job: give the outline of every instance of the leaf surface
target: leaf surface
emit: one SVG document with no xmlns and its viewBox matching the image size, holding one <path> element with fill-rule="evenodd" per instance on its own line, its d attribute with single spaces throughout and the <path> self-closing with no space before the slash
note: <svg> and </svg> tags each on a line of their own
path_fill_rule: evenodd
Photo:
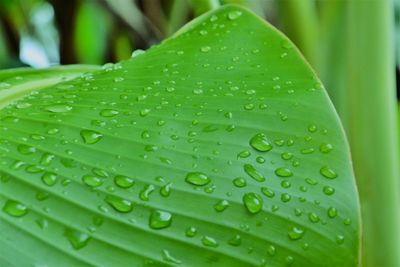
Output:
<svg viewBox="0 0 400 267">
<path fill-rule="evenodd" d="M 0 167 L 1 173 L 0 196 L 0 244 L 4 249 L 0 255 L 0 265 L 21 266 L 32 264 L 54 266 L 211 266 L 355 266 L 358 261 L 359 227 L 359 207 L 347 144 L 337 116 L 321 83 L 295 47 L 286 37 L 248 11 L 234 6 L 225 6 L 214 12 L 205 14 L 187 25 L 171 38 L 143 53 L 135 52 L 132 58 L 75 79 L 47 87 L 5 106 L 0 112 Z"/>
</svg>

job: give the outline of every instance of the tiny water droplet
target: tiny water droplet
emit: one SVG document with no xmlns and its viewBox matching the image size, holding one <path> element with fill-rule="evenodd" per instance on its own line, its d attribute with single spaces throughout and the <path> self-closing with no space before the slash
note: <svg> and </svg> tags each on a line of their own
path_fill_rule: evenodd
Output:
<svg viewBox="0 0 400 267">
<path fill-rule="evenodd" d="M 266 187 L 262 187 L 261 190 L 262 193 L 266 196 L 270 198 L 273 198 L 275 195 L 275 193 L 270 189 Z"/>
<path fill-rule="evenodd" d="M 170 195 L 171 191 L 172 183 L 167 183 L 167 184 L 161 187 L 160 190 L 160 194 L 164 197 L 168 197 Z"/>
<path fill-rule="evenodd" d="M 241 16 L 242 14 L 242 12 L 238 10 L 233 10 L 235 11 L 230 11 L 227 16 L 229 20 L 235 20 Z"/>
<path fill-rule="evenodd" d="M 242 241 L 241 236 L 238 234 L 237 234 L 229 240 L 228 243 L 233 246 L 240 246 Z"/>
<path fill-rule="evenodd" d="M 187 237 L 193 237 L 197 234 L 197 230 L 194 226 L 190 226 L 190 227 L 186 229 L 185 234 Z"/>
<path fill-rule="evenodd" d="M 141 190 L 139 194 L 139 198 L 144 201 L 148 201 L 149 199 L 150 194 L 155 190 L 155 189 L 154 185 L 150 184 L 147 185 L 146 184 L 142 190 Z"/>
<path fill-rule="evenodd" d="M 133 51 L 131 55 L 132 59 L 133 58 L 145 53 L 145 51 L 141 49 L 137 49 Z"/>
<path fill-rule="evenodd" d="M 333 207 L 329 207 L 327 213 L 329 218 L 335 218 L 337 215 L 337 209 Z"/>
<path fill-rule="evenodd" d="M 72 107 L 66 104 L 52 104 L 54 105 L 50 105 L 46 107 L 45 106 L 45 110 L 50 112 L 57 113 L 67 112 L 72 110 Z"/>
<path fill-rule="evenodd" d="M 111 109 L 104 109 L 100 111 L 100 115 L 104 117 L 113 117 L 119 114 L 119 111 Z"/>
<path fill-rule="evenodd" d="M 327 143 L 324 143 L 320 145 L 319 149 L 321 153 L 328 153 L 333 150 L 333 146 L 331 144 Z"/>
<path fill-rule="evenodd" d="M 204 46 L 200 48 L 200 51 L 204 53 L 206 53 L 210 51 L 211 49 L 211 47 L 209 46 Z"/>
<path fill-rule="evenodd" d="M 170 252 L 168 250 L 164 249 L 162 251 L 162 256 L 165 261 L 176 264 L 180 264 L 181 262 L 180 260 L 172 256 Z"/>
<path fill-rule="evenodd" d="M 328 186 L 324 186 L 323 189 L 323 193 L 330 196 L 331 194 L 332 196 L 335 192 L 335 189 L 332 187 Z"/>
</svg>

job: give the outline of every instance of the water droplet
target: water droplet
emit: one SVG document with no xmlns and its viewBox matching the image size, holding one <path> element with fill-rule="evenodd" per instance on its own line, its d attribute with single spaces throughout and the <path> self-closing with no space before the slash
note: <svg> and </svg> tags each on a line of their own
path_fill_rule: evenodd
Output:
<svg viewBox="0 0 400 267">
<path fill-rule="evenodd" d="M 13 200 L 9 200 L 11 199 L 7 200 L 2 210 L 6 213 L 14 217 L 21 217 L 27 214 L 28 213 L 28 209 L 26 205 L 20 202 Z"/>
<path fill-rule="evenodd" d="M 323 153 L 328 153 L 333 150 L 333 146 L 332 145 L 328 143 L 323 143 L 325 144 L 321 144 L 319 148 L 320 152 Z"/>
<path fill-rule="evenodd" d="M 218 201 L 214 206 L 214 208 L 217 212 L 221 212 L 223 211 L 229 207 L 229 201 L 227 200 L 222 200 Z"/>
<path fill-rule="evenodd" d="M 133 58 L 145 53 L 145 51 L 141 49 L 137 49 L 133 51 L 131 55 L 132 59 Z"/>
<path fill-rule="evenodd" d="M 327 166 L 325 166 L 320 169 L 320 174 L 329 179 L 333 179 L 337 178 L 338 175 L 333 170 Z"/>
<path fill-rule="evenodd" d="M 310 215 L 308 216 L 310 221 L 313 223 L 316 223 L 320 221 L 320 219 L 318 215 L 312 212 L 308 214 Z"/>
<path fill-rule="evenodd" d="M 23 144 L 19 144 L 17 148 L 18 152 L 20 152 L 22 154 L 26 155 L 31 154 L 36 152 L 36 148 L 28 145 Z"/>
<path fill-rule="evenodd" d="M 245 150 L 243 151 L 240 152 L 240 154 L 239 152 L 237 156 L 241 158 L 246 158 L 250 156 L 251 154 L 249 151 Z"/>
<path fill-rule="evenodd" d="M 139 194 L 139 198 L 144 201 L 148 201 L 149 199 L 150 194 L 155 190 L 155 189 L 154 185 L 150 184 L 147 185 L 146 184 L 142 190 L 141 190 Z"/>
<path fill-rule="evenodd" d="M 72 107 L 66 104 L 52 104 L 54 105 L 50 105 L 46 107 L 45 106 L 45 110 L 50 112 L 57 113 L 67 112 L 72 110 Z"/>
<path fill-rule="evenodd" d="M 261 190 L 262 193 L 266 196 L 270 198 L 273 198 L 275 195 L 275 193 L 270 189 L 266 187 L 262 187 Z"/>
<path fill-rule="evenodd" d="M 219 244 L 218 243 L 215 239 L 209 236 L 203 236 L 201 240 L 201 241 L 204 246 L 211 247 L 218 247 Z"/>
<path fill-rule="evenodd" d="M 172 220 L 172 216 L 171 213 L 164 211 L 158 210 L 156 210 L 152 212 L 149 219 L 149 226 L 154 229 L 162 229 L 167 227 L 170 226 Z"/>
<path fill-rule="evenodd" d="M 276 254 L 276 250 L 275 246 L 271 245 L 269 245 L 267 249 L 267 252 L 269 256 L 274 256 Z"/>
<path fill-rule="evenodd" d="M 291 170 L 287 168 L 282 167 L 275 169 L 275 173 L 277 176 L 284 177 L 289 177 L 293 176 L 293 174 Z"/>
<path fill-rule="evenodd" d="M 191 184 L 201 186 L 208 184 L 211 180 L 207 175 L 201 172 L 191 172 L 186 175 L 185 181 Z"/>
<path fill-rule="evenodd" d="M 285 152 L 281 154 L 281 158 L 285 160 L 289 160 L 293 158 L 293 154 L 289 152 Z"/>
<path fill-rule="evenodd" d="M 255 214 L 261 211 L 262 210 L 263 202 L 262 198 L 258 195 L 258 194 L 250 192 L 252 193 L 248 193 L 244 194 L 243 198 L 243 202 L 245 206 L 250 213 Z"/>
<path fill-rule="evenodd" d="M 52 186 L 56 184 L 57 180 L 57 175 L 55 173 L 49 172 L 45 172 L 42 176 L 41 178 L 43 182 L 44 183 L 49 186 Z"/>
<path fill-rule="evenodd" d="M 283 193 L 282 195 L 281 193 L 281 201 L 287 203 L 285 202 L 289 202 L 291 199 L 291 195 L 287 193 Z"/>
<path fill-rule="evenodd" d="M 126 176 L 120 175 L 118 175 L 114 177 L 114 181 L 116 185 L 122 188 L 129 188 L 133 186 L 135 182 L 134 181 L 132 178 Z"/>
<path fill-rule="evenodd" d="M 160 190 L 160 194 L 164 197 L 168 197 L 170 195 L 171 191 L 172 183 L 167 183 L 167 184 L 161 187 Z"/>
<path fill-rule="evenodd" d="M 266 152 L 270 151 L 273 147 L 264 134 L 260 133 L 258 133 L 251 138 L 249 144 L 256 150 L 262 152 Z"/>
<path fill-rule="evenodd" d="M 209 46 L 204 46 L 200 48 L 200 51 L 206 53 L 210 51 L 211 49 L 211 47 Z"/>
<path fill-rule="evenodd" d="M 116 110 L 110 109 L 104 109 L 100 111 L 100 115 L 104 117 L 113 117 L 119 114 L 120 113 Z"/>
<path fill-rule="evenodd" d="M 343 235 L 337 235 L 336 238 L 336 243 L 339 244 L 339 245 L 344 243 L 344 239 L 345 239 Z"/>
<path fill-rule="evenodd" d="M 229 244 L 233 246 L 240 246 L 242 241 L 241 236 L 238 234 L 237 234 L 227 242 L 229 243 Z"/>
<path fill-rule="evenodd" d="M 96 131 L 90 130 L 81 130 L 80 134 L 85 144 L 94 144 L 98 142 L 102 139 L 103 135 L 100 133 Z"/>
<path fill-rule="evenodd" d="M 281 43 L 282 48 L 288 49 L 292 48 L 292 45 L 289 40 L 283 40 Z"/>
<path fill-rule="evenodd" d="M 180 264 L 181 262 L 180 260 L 172 256 L 170 252 L 168 250 L 164 249 L 162 251 L 162 256 L 165 261 L 176 264 Z"/>
<path fill-rule="evenodd" d="M 193 237 L 197 234 L 197 230 L 194 226 L 190 226 L 190 227 L 186 229 L 185 235 L 188 237 Z"/>
<path fill-rule="evenodd" d="M 97 187 L 103 184 L 103 179 L 99 177 L 95 176 L 91 174 L 87 174 L 83 176 L 82 177 L 82 181 L 87 185 L 91 187 Z"/>
<path fill-rule="evenodd" d="M 242 14 L 242 12 L 238 10 L 233 10 L 235 11 L 230 11 L 227 16 L 229 20 L 235 20 L 241 16 Z"/>
<path fill-rule="evenodd" d="M 247 184 L 246 180 L 245 179 L 241 177 L 238 177 L 233 180 L 233 184 L 237 187 L 241 188 L 246 186 Z"/>
<path fill-rule="evenodd" d="M 304 230 L 298 227 L 292 227 L 290 231 L 288 233 L 288 237 L 292 240 L 297 240 L 302 238 L 304 234 Z"/>
<path fill-rule="evenodd" d="M 327 212 L 329 218 L 335 218 L 337 215 L 337 209 L 333 207 L 330 207 Z"/>
<path fill-rule="evenodd" d="M 90 239 L 90 236 L 85 233 L 81 232 L 77 230 L 70 229 L 66 229 L 64 233 L 64 234 L 69 241 L 73 247 L 74 249 L 78 250 L 86 246 Z"/>
<path fill-rule="evenodd" d="M 121 198 L 116 196 L 110 195 L 108 195 L 105 199 L 105 201 L 117 211 L 123 213 L 127 213 L 132 211 L 133 207 L 133 203 L 130 201 L 126 199 Z"/>
<path fill-rule="evenodd" d="M 324 186 L 323 189 L 324 194 L 329 195 L 329 196 L 334 194 L 335 193 L 335 189 L 332 187 L 328 186 Z"/>
<path fill-rule="evenodd" d="M 266 180 L 264 176 L 260 173 L 250 164 L 245 164 L 244 167 L 244 171 L 251 177 L 255 180 L 259 182 L 264 182 Z"/>
</svg>

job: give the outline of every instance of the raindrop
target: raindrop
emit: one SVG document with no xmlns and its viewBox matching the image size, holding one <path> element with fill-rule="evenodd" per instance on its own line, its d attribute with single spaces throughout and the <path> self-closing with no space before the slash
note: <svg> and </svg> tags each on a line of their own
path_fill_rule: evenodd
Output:
<svg viewBox="0 0 400 267">
<path fill-rule="evenodd" d="M 185 234 L 187 237 L 194 237 L 197 233 L 197 229 L 193 226 L 191 226 L 187 228 Z"/>
<path fill-rule="evenodd" d="M 238 10 L 233 10 L 235 11 L 230 11 L 227 16 L 229 20 L 235 20 L 241 16 L 242 14 L 242 12 Z"/>
<path fill-rule="evenodd" d="M 327 166 L 325 166 L 320 169 L 320 174 L 329 179 L 333 179 L 337 178 L 338 175 L 333 170 Z"/>
<path fill-rule="evenodd" d="M 209 236 L 203 236 L 201 240 L 201 241 L 204 246 L 211 247 L 218 247 L 219 244 L 218 243 L 215 239 Z"/>
<path fill-rule="evenodd" d="M 264 176 L 260 173 L 250 164 L 245 164 L 244 167 L 244 171 L 251 177 L 255 180 L 259 182 L 264 182 L 266 180 Z"/>
<path fill-rule="evenodd" d="M 297 240 L 302 238 L 304 234 L 304 230 L 298 227 L 292 227 L 290 231 L 288 233 L 288 237 L 292 240 Z"/>
<path fill-rule="evenodd" d="M 7 200 L 2 210 L 6 213 L 14 217 L 21 217 L 27 214 L 28 213 L 28 209 L 26 205 L 20 202 L 13 200 L 9 200 L 11 199 Z"/>
<path fill-rule="evenodd" d="M 82 177 L 82 181 L 87 185 L 91 187 L 97 187 L 103 184 L 103 179 L 102 179 L 99 177 L 95 176 L 91 174 L 87 174 Z"/>
<path fill-rule="evenodd" d="M 263 133 L 258 133 L 251 138 L 249 143 L 254 149 L 261 152 L 265 152 L 269 151 L 273 148 L 271 144 Z"/>
<path fill-rule="evenodd" d="M 116 110 L 110 109 L 104 109 L 100 111 L 100 115 L 104 117 L 113 117 L 119 114 L 120 113 Z"/>
<path fill-rule="evenodd" d="M 246 186 L 247 184 L 246 180 L 245 179 L 241 177 L 238 177 L 233 180 L 233 184 L 237 187 L 241 188 Z"/>
<path fill-rule="evenodd" d="M 222 212 L 223 211 L 229 207 L 229 203 L 228 200 L 221 200 L 219 201 L 214 205 L 214 209 L 218 212 Z"/>
<path fill-rule="evenodd" d="M 275 169 L 275 173 L 277 176 L 284 177 L 289 177 L 293 176 L 293 174 L 291 170 L 287 168 L 282 167 Z"/>
<path fill-rule="evenodd" d="M 116 196 L 110 195 L 108 195 L 105 199 L 105 201 L 117 211 L 123 213 L 127 213 L 132 211 L 133 207 L 133 206 L 132 202 L 126 199 L 121 198 Z"/>
<path fill-rule="evenodd" d="M 252 193 L 248 193 L 244 194 L 243 199 L 242 199 L 245 206 L 250 213 L 255 214 L 261 211 L 262 210 L 263 202 L 262 198 L 258 195 L 258 194 L 250 192 Z"/>
<path fill-rule="evenodd" d="M 73 247 L 74 249 L 78 250 L 86 246 L 90 239 L 90 236 L 85 233 L 81 232 L 77 230 L 70 229 L 66 229 L 64 233 L 65 236 L 69 241 Z"/>
<path fill-rule="evenodd" d="M 90 130 L 81 130 L 80 134 L 85 144 L 94 144 L 98 142 L 102 139 L 103 135 L 100 133 L 96 131 Z"/>
<path fill-rule="evenodd" d="M 170 226 L 172 220 L 172 216 L 169 212 L 158 210 L 156 210 L 152 212 L 149 219 L 149 226 L 154 229 L 162 229 L 167 227 Z"/>
<path fill-rule="evenodd" d="M 238 234 L 237 234 L 227 242 L 229 243 L 229 244 L 233 246 L 240 246 L 242 241 L 241 236 Z"/>
<path fill-rule="evenodd" d="M 45 110 L 50 112 L 57 113 L 67 112 L 73 109 L 72 108 L 72 107 L 66 104 L 52 104 L 54 105 L 50 105 L 46 107 L 45 106 Z"/>
<path fill-rule="evenodd" d="M 207 175 L 201 172 L 191 172 L 186 175 L 185 181 L 191 184 L 201 186 L 208 184 L 211 180 Z"/>
<path fill-rule="evenodd" d="M 135 182 L 134 181 L 132 178 L 126 176 L 120 175 L 118 175 L 114 177 L 114 181 L 116 185 L 122 188 L 129 188 L 133 186 Z"/>
<path fill-rule="evenodd" d="M 55 173 L 49 172 L 45 172 L 42 176 L 41 178 L 43 182 L 44 183 L 49 186 L 52 186 L 56 184 L 57 180 L 57 175 Z"/>
</svg>

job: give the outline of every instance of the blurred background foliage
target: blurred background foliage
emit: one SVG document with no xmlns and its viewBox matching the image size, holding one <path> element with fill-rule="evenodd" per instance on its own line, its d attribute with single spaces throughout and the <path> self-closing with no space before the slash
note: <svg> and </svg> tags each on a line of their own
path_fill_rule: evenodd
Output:
<svg viewBox="0 0 400 267">
<path fill-rule="evenodd" d="M 400 88 L 400 0 L 114 0 L 0 0 L 0 69 L 27 66 L 39 68 L 62 64 L 103 64 L 129 58 L 135 49 L 146 49 L 172 35 L 187 22 L 205 12 L 224 4 L 235 3 L 246 7 L 268 21 L 289 36 L 296 44 L 322 79 L 345 127 L 350 144 L 362 207 L 363 225 L 363 261 L 366 266 L 385 266 L 385 262 L 400 267 L 400 255 L 397 251 L 400 247 L 400 200 L 399 139 L 397 123 L 400 123 L 400 108 L 397 101 Z"/>
</svg>

